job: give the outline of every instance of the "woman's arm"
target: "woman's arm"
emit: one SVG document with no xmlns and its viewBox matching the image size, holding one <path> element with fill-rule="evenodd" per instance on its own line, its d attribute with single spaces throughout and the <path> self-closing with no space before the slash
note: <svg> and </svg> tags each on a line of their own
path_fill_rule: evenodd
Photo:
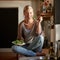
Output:
<svg viewBox="0 0 60 60">
<path fill-rule="evenodd" d="M 22 24 L 23 20 L 18 26 L 18 32 L 17 39 L 20 40 L 24 40 L 23 36 L 22 35 Z"/>
<path fill-rule="evenodd" d="M 36 23 L 36 32 L 38 35 L 42 33 L 42 28 L 41 24 L 42 20 L 40 18 L 40 16 Z"/>
</svg>

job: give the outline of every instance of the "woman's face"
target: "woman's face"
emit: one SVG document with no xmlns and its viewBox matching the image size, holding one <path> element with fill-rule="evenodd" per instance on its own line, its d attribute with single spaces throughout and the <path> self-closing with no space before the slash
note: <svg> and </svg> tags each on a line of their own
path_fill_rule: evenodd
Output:
<svg viewBox="0 0 60 60">
<path fill-rule="evenodd" d="M 30 5 L 28 8 L 24 13 L 25 18 L 29 19 L 33 18 L 33 14 L 34 16 L 33 11 L 33 9 Z"/>
</svg>

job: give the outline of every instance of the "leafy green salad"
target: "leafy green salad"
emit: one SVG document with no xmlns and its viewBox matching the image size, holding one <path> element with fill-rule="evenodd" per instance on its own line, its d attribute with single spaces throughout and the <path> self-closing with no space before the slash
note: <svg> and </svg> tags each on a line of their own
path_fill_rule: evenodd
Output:
<svg viewBox="0 0 60 60">
<path fill-rule="evenodd" d="M 23 45 L 24 43 L 24 41 L 22 40 L 16 40 L 11 42 L 14 44 L 17 45 Z"/>
</svg>

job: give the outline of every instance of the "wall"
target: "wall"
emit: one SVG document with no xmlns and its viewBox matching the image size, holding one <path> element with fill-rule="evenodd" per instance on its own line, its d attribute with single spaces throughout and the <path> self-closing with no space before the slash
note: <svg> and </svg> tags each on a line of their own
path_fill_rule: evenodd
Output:
<svg viewBox="0 0 60 60">
<path fill-rule="evenodd" d="M 30 5 L 34 8 L 34 12 L 36 16 L 36 11 L 38 7 L 40 1 L 38 0 L 39 1 L 33 0 L 34 1 L 30 0 L 25 0 L 27 1 L 21 0 L 20 1 L 18 0 L 19 1 L 13 0 L 15 1 L 11 0 L 7 1 L 2 1 L 0 0 L 0 7 L 8 7 L 6 8 L 11 7 L 18 7 L 19 11 L 18 9 L 18 23 L 20 23 L 23 19 L 24 18 L 23 13 L 23 9 L 25 5 Z M 51 1 L 52 5 L 54 0 L 49 0 L 50 3 Z"/>
<path fill-rule="evenodd" d="M 0 7 L 3 7 L 1 8 L 6 7 L 6 8 L 10 7 L 15 8 L 13 7 L 18 7 L 18 23 L 22 21 L 20 20 L 23 20 L 24 16 L 23 18 L 23 9 L 25 5 L 32 5 L 31 2 L 32 1 L 0 1 Z"/>
<path fill-rule="evenodd" d="M 60 4 L 60 0 L 55 0 L 55 39 L 56 41 L 60 40 L 60 6 L 59 8 Z"/>
</svg>

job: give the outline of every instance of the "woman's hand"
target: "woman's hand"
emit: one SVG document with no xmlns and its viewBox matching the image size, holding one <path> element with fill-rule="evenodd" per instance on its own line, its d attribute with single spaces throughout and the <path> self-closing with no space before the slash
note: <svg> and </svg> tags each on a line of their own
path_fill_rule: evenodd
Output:
<svg viewBox="0 0 60 60">
<path fill-rule="evenodd" d="M 41 23 L 43 21 L 43 17 L 42 16 L 38 16 L 37 19 L 37 21 Z"/>
</svg>

